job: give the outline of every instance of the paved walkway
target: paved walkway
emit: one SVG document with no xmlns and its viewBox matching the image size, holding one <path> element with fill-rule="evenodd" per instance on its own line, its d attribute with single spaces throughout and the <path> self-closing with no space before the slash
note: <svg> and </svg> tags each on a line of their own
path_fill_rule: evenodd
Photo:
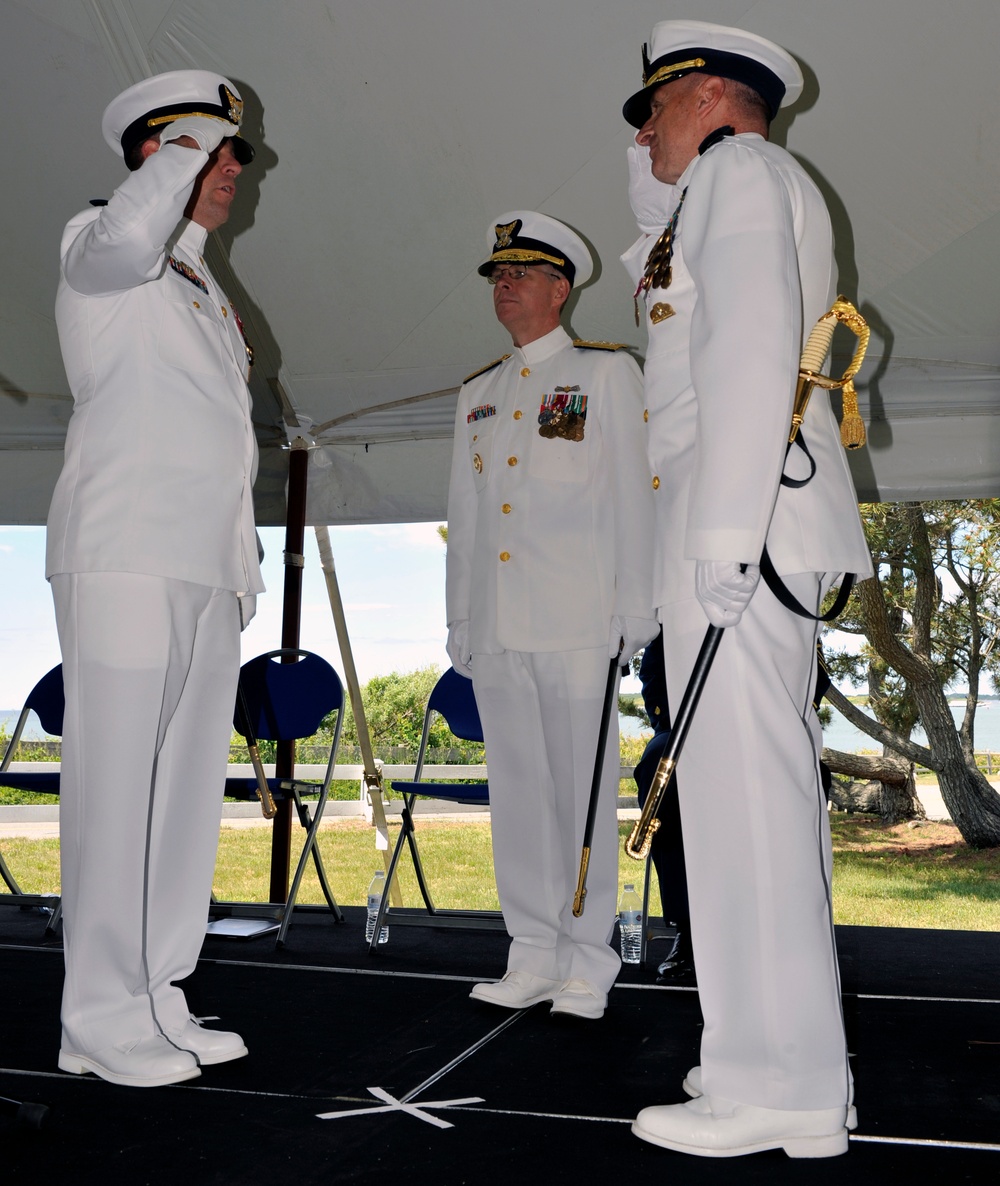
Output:
<svg viewBox="0 0 1000 1186">
<path fill-rule="evenodd" d="M 0 838 L 22 836 L 36 839 L 57 838 L 59 834 L 58 805 L 24 807 L 0 807 Z M 418 804 L 417 811 L 423 818 L 446 819 L 456 822 L 489 822 L 489 811 L 481 808 L 464 808 L 429 802 Z M 254 804 L 226 803 L 221 821 L 221 828 L 241 828 L 265 826 L 269 823 Z M 324 814 L 324 826 L 335 826 L 339 819 L 364 819 L 364 808 L 358 801 L 330 801 Z M 949 818 L 937 784 L 918 786 L 918 795 L 930 820 L 945 820 Z M 639 815 L 633 800 L 619 799 L 619 819 L 635 819 Z M 390 823 L 398 823 L 399 807 L 397 803 L 386 810 Z M 1000 779 L 992 783 L 1000 791 Z"/>
</svg>

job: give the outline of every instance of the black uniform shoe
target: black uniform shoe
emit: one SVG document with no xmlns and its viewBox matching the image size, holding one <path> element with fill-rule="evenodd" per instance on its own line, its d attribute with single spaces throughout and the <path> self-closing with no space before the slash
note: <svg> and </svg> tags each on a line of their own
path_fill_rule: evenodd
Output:
<svg viewBox="0 0 1000 1186">
<path fill-rule="evenodd" d="M 695 984 L 695 972 L 690 937 L 686 931 L 678 931 L 675 936 L 672 948 L 662 963 L 657 967 L 656 984 Z"/>
</svg>

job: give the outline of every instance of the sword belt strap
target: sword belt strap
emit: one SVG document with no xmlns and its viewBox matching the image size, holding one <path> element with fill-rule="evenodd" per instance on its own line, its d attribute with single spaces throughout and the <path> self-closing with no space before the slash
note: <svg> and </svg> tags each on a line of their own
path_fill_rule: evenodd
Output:
<svg viewBox="0 0 1000 1186">
<path fill-rule="evenodd" d="M 765 543 L 760 562 L 761 576 L 772 593 L 785 608 L 803 618 L 819 622 L 829 622 L 839 616 L 846 606 L 856 579 L 856 573 L 845 573 L 834 603 L 825 614 L 817 615 L 810 612 L 793 596 L 776 571 Z M 810 473 L 804 479 L 793 479 L 782 473 L 781 484 L 789 488 L 797 489 L 809 484 L 816 472 L 816 464 L 800 432 L 796 435 L 794 443 L 803 450 L 810 463 Z M 786 450 L 786 458 L 791 445 Z"/>
</svg>

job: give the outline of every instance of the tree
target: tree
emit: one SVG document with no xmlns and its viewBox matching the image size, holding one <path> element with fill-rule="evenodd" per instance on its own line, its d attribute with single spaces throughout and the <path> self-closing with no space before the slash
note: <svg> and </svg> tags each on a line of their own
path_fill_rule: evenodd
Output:
<svg viewBox="0 0 1000 1186">
<path fill-rule="evenodd" d="M 437 665 L 432 664 L 412 672 L 374 676 L 361 688 L 361 696 L 373 748 L 377 751 L 381 747 L 404 747 L 415 753 L 420 741 L 426 704 L 441 673 Z M 457 743 L 443 719 L 436 715 L 429 735 L 429 748 L 456 748 L 466 754 L 461 760 L 474 762 L 480 760 L 481 746 L 476 750 L 471 743 Z M 342 745 L 358 745 L 356 722 L 348 704 L 342 736 Z M 323 720 L 323 728 L 328 732 L 332 724 L 332 717 Z"/>
<path fill-rule="evenodd" d="M 847 615 L 838 622 L 837 629 L 865 636 L 866 643 L 859 658 L 840 653 L 830 658 L 831 673 L 869 679 L 870 717 L 832 688 L 827 698 L 857 727 L 905 759 L 936 771 L 944 803 L 966 842 L 975 847 L 1000 846 L 1000 797 L 977 767 L 974 749 L 974 721 L 981 677 L 998 673 L 997 639 L 1000 632 L 1000 573 L 993 561 L 1000 538 L 1000 499 L 962 502 L 918 502 L 864 505 L 862 514 L 877 576 L 859 584 Z M 962 721 L 954 721 L 945 690 L 959 678 L 968 684 Z M 928 737 L 927 747 L 911 741 L 910 732 L 918 720 Z"/>
</svg>

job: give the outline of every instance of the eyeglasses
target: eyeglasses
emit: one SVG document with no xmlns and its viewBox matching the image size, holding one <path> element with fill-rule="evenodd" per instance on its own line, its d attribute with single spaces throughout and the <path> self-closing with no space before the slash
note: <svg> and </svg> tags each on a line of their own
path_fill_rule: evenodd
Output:
<svg viewBox="0 0 1000 1186">
<path fill-rule="evenodd" d="M 513 282 L 520 282 L 532 271 L 546 276 L 552 279 L 562 279 L 561 275 L 557 273 L 548 271 L 536 265 L 513 264 L 506 266 L 496 266 L 487 277 L 489 285 L 495 285 L 506 277 Z"/>
</svg>

